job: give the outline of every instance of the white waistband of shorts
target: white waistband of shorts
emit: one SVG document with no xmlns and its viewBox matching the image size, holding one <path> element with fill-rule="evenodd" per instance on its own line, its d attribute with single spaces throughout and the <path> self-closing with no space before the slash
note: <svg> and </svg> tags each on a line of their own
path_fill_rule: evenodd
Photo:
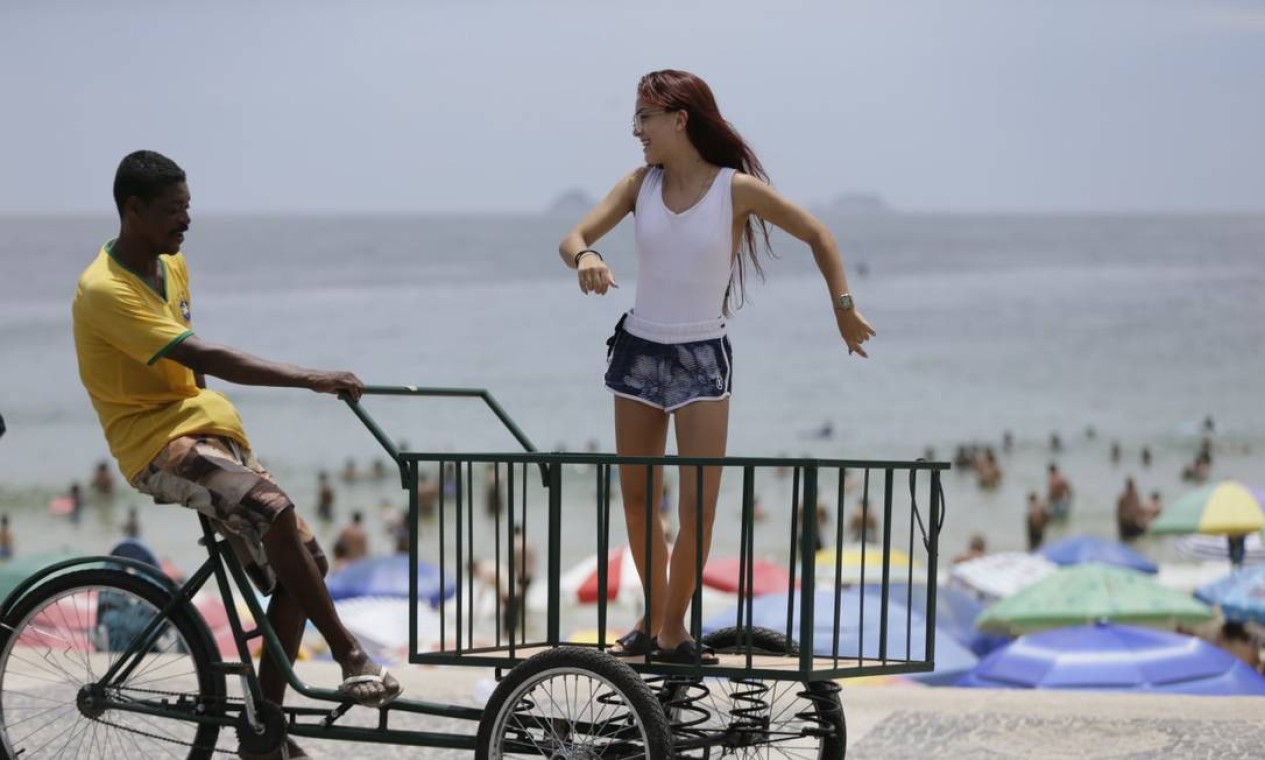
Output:
<svg viewBox="0 0 1265 760">
<path fill-rule="evenodd" d="M 716 339 L 725 336 L 725 321 L 723 317 L 701 322 L 668 324 L 648 321 L 639 317 L 630 310 L 624 323 L 624 329 L 634 336 L 659 343 L 674 344 Z"/>
</svg>

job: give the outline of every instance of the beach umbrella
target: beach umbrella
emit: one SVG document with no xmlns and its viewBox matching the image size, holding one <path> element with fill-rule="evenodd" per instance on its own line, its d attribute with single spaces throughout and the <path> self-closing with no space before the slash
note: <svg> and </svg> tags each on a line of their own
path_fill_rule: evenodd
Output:
<svg viewBox="0 0 1265 760">
<path fill-rule="evenodd" d="M 1218 606 L 1224 618 L 1231 621 L 1265 623 L 1265 565 L 1258 565 L 1234 572 L 1224 578 L 1202 587 L 1196 591 L 1195 597 L 1207 603 Z"/>
<path fill-rule="evenodd" d="M 608 604 L 620 604 L 635 606 L 641 603 L 643 596 L 641 583 L 631 551 L 625 546 L 610 549 L 607 556 L 605 592 L 599 582 L 599 554 L 590 555 L 563 573 L 559 582 L 559 590 L 563 604 L 596 604 L 600 598 L 605 598 Z"/>
<path fill-rule="evenodd" d="M 1161 586 L 1145 574 L 1136 571 L 1093 563 L 1065 568 L 996 603 L 980 616 L 976 626 L 987 632 L 1015 635 L 1102 620 L 1144 625 L 1171 626 L 1204 622 L 1214 617 L 1209 607 L 1187 595 Z"/>
<path fill-rule="evenodd" d="M 840 590 L 839 657 L 877 659 L 880 653 L 882 598 L 880 594 L 854 587 Z M 887 656 L 889 660 L 906 658 L 920 660 L 926 658 L 926 618 L 906 606 L 892 590 L 887 603 Z M 950 684 L 975 665 L 977 657 L 945 630 L 936 626 L 935 669 L 932 673 L 907 674 L 909 678 L 931 684 Z M 813 594 L 814 654 L 823 657 L 834 657 L 834 617 L 836 589 L 822 589 Z M 787 626 L 788 594 L 780 593 L 757 597 L 750 602 L 753 625 L 785 634 Z M 736 625 L 737 605 L 705 619 L 703 630 L 707 633 Z M 791 638 L 798 638 L 801 595 L 796 591 L 793 600 Z"/>
<path fill-rule="evenodd" d="M 1058 629 L 1026 635 L 984 658 L 955 685 L 963 687 L 1025 689 L 1072 689 L 1155 692 L 1200 695 L 1265 695 L 1265 679 L 1238 658 L 1193 636 L 1124 625 L 1102 623 Z"/>
<path fill-rule="evenodd" d="M 1241 536 L 1260 531 L 1265 527 L 1265 493 L 1235 481 L 1228 480 L 1201 488 L 1186 494 L 1167 507 L 1149 526 L 1150 532 L 1157 534 L 1197 533 L 1209 535 Z"/>
<path fill-rule="evenodd" d="M 349 564 L 326 579 L 331 597 L 335 600 L 364 596 L 382 596 L 408 599 L 409 595 L 410 562 L 407 554 L 397 553 L 391 555 L 361 559 Z M 441 575 L 439 567 L 419 561 L 416 570 L 418 600 L 436 606 L 455 593 L 455 578 L 452 572 L 447 573 L 441 586 Z"/>
<path fill-rule="evenodd" d="M 1128 568 L 1150 574 L 1157 574 L 1158 566 L 1146 557 L 1117 541 L 1090 535 L 1084 535 L 1066 538 L 1042 547 L 1037 553 L 1062 567 L 1092 562 Z"/>
<path fill-rule="evenodd" d="M 1192 534 L 1179 537 L 1173 542 L 1177 552 L 1187 558 L 1208 561 L 1225 560 L 1227 556 L 1227 543 L 1223 537 L 1207 535 Z M 1244 565 L 1265 564 L 1265 544 L 1260 533 L 1245 536 L 1245 550 Z"/>
<path fill-rule="evenodd" d="M 884 565 L 883 545 L 874 543 L 855 543 L 842 546 L 841 561 L 833 549 L 822 549 L 815 554 L 816 579 L 819 584 L 832 585 L 836 582 L 836 563 L 841 564 L 838 580 L 839 585 L 855 585 L 863 582 L 867 584 L 881 582 Z M 889 581 L 894 582 L 903 582 L 909 579 L 911 564 L 910 556 L 902 550 L 892 546 L 888 557 Z M 923 566 L 915 560 L 911 565 L 917 581 Z"/>
<path fill-rule="evenodd" d="M 1157 534 L 1194 533 L 1209 535 L 1223 535 L 1227 537 L 1227 554 L 1234 565 L 1243 565 L 1245 558 L 1245 536 L 1265 530 L 1265 492 L 1228 480 L 1198 489 L 1183 496 L 1162 512 L 1148 527 L 1151 532 Z"/>
<path fill-rule="evenodd" d="M 373 597 L 363 596 L 336 601 L 335 608 L 348 630 L 353 633 L 372 658 L 380 662 L 403 663 L 408 662 L 409 600 L 396 597 Z M 423 605 L 417 605 L 418 648 L 422 651 L 437 648 L 441 640 L 441 615 L 436 609 Z M 449 645 L 455 639 L 454 622 L 450 617 L 448 624 L 450 630 Z"/>
<path fill-rule="evenodd" d="M 702 581 L 705 586 L 726 593 L 737 594 L 740 586 L 739 577 L 742 569 L 740 557 L 734 556 L 709 558 L 703 568 Z M 770 593 L 785 592 L 791 587 L 789 574 L 786 567 L 762 560 L 756 559 L 751 562 L 751 596 L 758 596 Z"/>
<path fill-rule="evenodd" d="M 643 600 L 642 585 L 630 550 L 625 546 L 611 549 L 608 554 L 605 598 L 610 603 L 637 605 Z M 560 590 L 564 598 L 583 604 L 596 604 L 601 594 L 598 556 L 594 553 L 563 573 L 560 580 Z M 704 587 L 730 594 L 737 594 L 740 563 L 737 556 L 709 558 L 703 569 L 702 580 Z M 752 567 L 753 581 L 753 595 L 786 590 L 789 584 L 789 577 L 785 569 L 770 562 L 755 560 Z"/>
<path fill-rule="evenodd" d="M 951 578 L 954 582 L 990 600 L 1005 598 L 1030 585 L 1057 572 L 1058 566 L 1041 556 L 1018 552 L 1002 552 L 955 564 L 951 569 Z"/>
<path fill-rule="evenodd" d="M 6 599 L 15 588 L 29 577 L 49 566 L 61 561 L 76 557 L 81 555 L 67 550 L 54 550 L 54 551 L 26 554 L 19 554 L 10 559 L 0 562 L 0 600 Z"/>
</svg>

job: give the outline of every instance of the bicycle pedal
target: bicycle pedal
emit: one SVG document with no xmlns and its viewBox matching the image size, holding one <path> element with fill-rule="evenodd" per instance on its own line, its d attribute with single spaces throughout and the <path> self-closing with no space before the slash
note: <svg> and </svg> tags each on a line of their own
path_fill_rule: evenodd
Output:
<svg viewBox="0 0 1265 760">
<path fill-rule="evenodd" d="M 247 663 L 241 662 L 216 662 L 211 664 L 214 670 L 226 675 L 233 675 L 242 676 L 247 675 L 251 672 L 250 667 Z"/>
</svg>

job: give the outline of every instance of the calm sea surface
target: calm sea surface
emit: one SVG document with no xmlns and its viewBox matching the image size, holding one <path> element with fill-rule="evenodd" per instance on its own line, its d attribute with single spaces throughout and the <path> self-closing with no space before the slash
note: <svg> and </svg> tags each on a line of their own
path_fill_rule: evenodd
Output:
<svg viewBox="0 0 1265 760">
<path fill-rule="evenodd" d="M 1128 475 L 1171 501 L 1186 489 L 1177 473 L 1194 455 L 1206 415 L 1216 420 L 1214 476 L 1265 483 L 1265 297 L 1265 217 L 952 217 L 891 215 L 828 220 L 844 248 L 856 301 L 878 332 L 867 361 L 849 357 L 835 330 L 828 295 L 805 247 L 776 238 L 779 256 L 730 327 L 737 356 L 730 445 L 732 454 L 915 459 L 929 447 L 943 460 L 959 442 L 999 443 L 1005 429 L 1016 436 L 1015 451 L 1001 455 L 1002 488 L 984 494 L 967 474 L 948 474 L 945 550 L 954 554 L 974 531 L 987 533 L 992 548 L 1021 548 L 1025 493 L 1043 487 L 1046 464 L 1058 460 L 1078 491 L 1070 532 L 1112 533 L 1114 501 Z M 200 336 L 276 360 L 355 371 L 369 383 L 489 388 L 540 449 L 613 449 L 611 398 L 601 385 L 606 338 L 620 313 L 632 304 L 635 269 L 627 223 L 600 245 L 623 287 L 604 298 L 581 295 L 554 250 L 571 219 L 541 217 L 197 218 L 185 244 L 193 281 L 194 327 Z M 109 454 L 77 375 L 68 309 L 77 277 L 116 225 L 104 219 L 0 219 L 0 409 L 10 430 L 0 443 L 0 509 L 10 514 L 20 552 L 60 545 L 98 552 L 114 543 L 127 506 L 139 506 L 145 539 L 186 567 L 194 566 L 193 519 L 176 508 L 154 506 L 122 485 L 114 501 L 91 504 L 79 526 L 49 515 L 45 504 Z M 212 380 L 238 404 L 257 452 L 309 515 L 319 469 L 339 472 L 350 457 L 362 468 L 382 452 L 341 403 L 303 391 L 232 387 Z M 423 451 L 513 451 L 516 444 L 476 402 L 375 400 L 368 405 L 394 436 Z M 388 551 L 377 516 L 383 499 L 403 504 L 403 494 L 388 481 L 342 485 L 335 476 L 340 521 L 355 508 L 366 510 L 375 551 Z M 595 519 L 583 488 L 568 493 L 568 528 L 590 535 Z M 765 492 L 769 540 L 784 533 L 785 500 Z M 718 520 L 717 551 L 732 553 L 736 520 Z M 735 478 L 727 480 L 722 515 L 735 512 Z M 1063 453 L 1052 455 L 1047 442 L 1054 431 L 1065 441 Z M 564 548 L 564 567 L 587 549 L 571 544 Z M 1107 457 L 1112 440 L 1124 448 L 1121 464 Z M 1150 469 L 1138 462 L 1144 445 L 1155 453 Z M 811 435 L 828 422 L 834 427 L 830 439 Z M 319 528 L 328 544 L 337 525 Z"/>
</svg>

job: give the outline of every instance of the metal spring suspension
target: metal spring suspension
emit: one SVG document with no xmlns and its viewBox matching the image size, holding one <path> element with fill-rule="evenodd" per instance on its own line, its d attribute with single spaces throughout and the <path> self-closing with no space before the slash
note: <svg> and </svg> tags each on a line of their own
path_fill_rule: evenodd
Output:
<svg viewBox="0 0 1265 760">
<path fill-rule="evenodd" d="M 635 720 L 633 711 L 629 709 L 626 701 L 617 691 L 604 691 L 597 694 L 593 697 L 593 701 L 604 706 L 611 706 L 617 708 L 624 708 L 624 718 L 630 725 Z"/>
<path fill-rule="evenodd" d="M 765 698 L 771 687 L 767 682 L 761 679 L 745 678 L 729 678 L 733 688 L 730 697 L 732 707 L 730 712 L 733 720 L 731 726 L 737 728 L 754 728 L 767 729 L 770 721 L 770 705 Z"/>
<path fill-rule="evenodd" d="M 835 696 L 840 690 L 840 686 L 832 681 L 822 681 L 807 684 L 805 689 L 796 695 L 812 706 L 798 713 L 794 716 L 803 723 L 805 735 L 822 738 L 832 737 L 836 733 L 837 718 L 836 713 L 841 712 L 841 708 Z"/>
<path fill-rule="evenodd" d="M 710 698 L 711 689 L 699 679 L 677 677 L 647 678 L 646 681 L 656 693 L 667 717 L 671 734 L 687 737 L 702 736 L 705 732 L 697 727 L 707 722 L 711 716 L 711 711 L 697 704 Z"/>
</svg>

